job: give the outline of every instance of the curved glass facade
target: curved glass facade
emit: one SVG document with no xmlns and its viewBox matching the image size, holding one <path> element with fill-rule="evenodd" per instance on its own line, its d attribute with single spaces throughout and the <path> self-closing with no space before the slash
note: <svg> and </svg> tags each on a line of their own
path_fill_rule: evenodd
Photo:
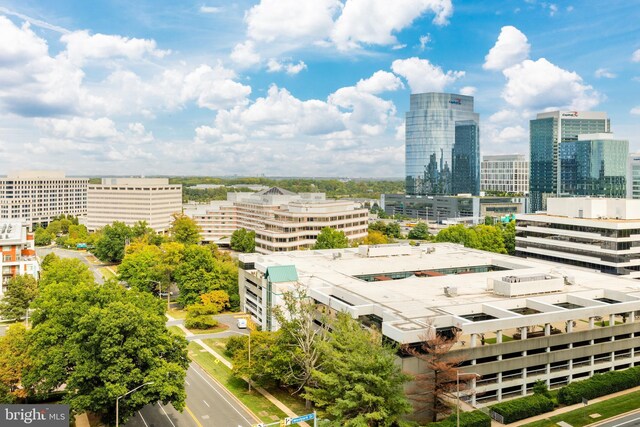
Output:
<svg viewBox="0 0 640 427">
<path fill-rule="evenodd" d="M 410 195 L 450 195 L 458 192 L 479 193 L 479 115 L 473 111 L 474 97 L 442 93 L 424 93 L 422 94 L 412 94 L 410 100 L 410 109 L 406 114 L 406 192 Z M 454 172 L 454 149 L 457 143 L 458 170 Z M 459 128 L 456 134 L 456 125 L 465 127 Z"/>
</svg>

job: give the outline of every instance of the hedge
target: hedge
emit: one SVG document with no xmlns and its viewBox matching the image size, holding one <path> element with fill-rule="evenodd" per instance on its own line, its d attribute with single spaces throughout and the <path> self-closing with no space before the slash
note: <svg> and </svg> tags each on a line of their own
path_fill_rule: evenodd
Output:
<svg viewBox="0 0 640 427">
<path fill-rule="evenodd" d="M 560 389 L 558 395 L 558 403 L 569 405 L 582 402 L 582 398 L 591 399 L 610 394 L 623 390 L 635 387 L 640 385 L 640 367 L 634 367 L 621 371 L 610 371 L 605 373 L 597 374 L 588 379 L 573 382 Z"/>
<path fill-rule="evenodd" d="M 185 327 L 188 329 L 208 329 L 216 327 L 218 325 L 218 321 L 210 316 L 197 316 L 190 318 L 185 319 Z"/>
<path fill-rule="evenodd" d="M 491 418 L 486 414 L 478 410 L 468 412 L 460 412 L 460 427 L 491 427 Z M 455 427 L 457 423 L 456 413 L 439 422 L 429 423 L 427 427 Z"/>
<path fill-rule="evenodd" d="M 505 425 L 516 421 L 552 411 L 554 408 L 554 404 L 552 400 L 542 395 L 538 394 L 499 403 L 490 407 L 490 409 L 503 416 Z"/>
</svg>

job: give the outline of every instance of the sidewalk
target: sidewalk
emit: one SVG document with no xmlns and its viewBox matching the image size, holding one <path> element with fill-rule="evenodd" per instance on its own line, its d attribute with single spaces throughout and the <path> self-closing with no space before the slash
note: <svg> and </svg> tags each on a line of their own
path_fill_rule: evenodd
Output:
<svg viewBox="0 0 640 427">
<path fill-rule="evenodd" d="M 532 417 L 509 424 L 509 426 L 519 426 L 545 419 L 575 410 L 585 408 L 585 404 L 579 403 L 573 405 L 560 408 L 551 412 Z M 640 391 L 640 386 L 634 388 L 625 390 L 590 400 L 588 405 L 601 402 L 620 396 L 638 391 Z M 627 413 L 601 420 L 595 418 L 593 423 L 589 426 L 596 426 L 605 422 L 608 422 L 629 413 Z M 504 425 L 492 419 L 492 427 L 499 427 Z"/>
</svg>

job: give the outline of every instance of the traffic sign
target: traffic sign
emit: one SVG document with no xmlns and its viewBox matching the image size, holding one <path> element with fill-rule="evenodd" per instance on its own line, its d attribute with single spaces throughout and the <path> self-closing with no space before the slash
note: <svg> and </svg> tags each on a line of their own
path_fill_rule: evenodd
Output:
<svg viewBox="0 0 640 427">
<path fill-rule="evenodd" d="M 295 418 L 291 418 L 290 422 L 291 424 L 295 424 L 301 422 L 312 420 L 315 418 L 315 413 L 312 413 L 308 414 L 296 417 Z"/>
</svg>

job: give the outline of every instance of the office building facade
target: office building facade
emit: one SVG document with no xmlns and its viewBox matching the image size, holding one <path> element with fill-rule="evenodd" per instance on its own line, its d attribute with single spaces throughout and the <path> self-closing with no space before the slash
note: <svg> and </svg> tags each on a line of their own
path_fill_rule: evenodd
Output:
<svg viewBox="0 0 640 427">
<path fill-rule="evenodd" d="M 2 273 L 2 279 L 0 289 L 0 299 L 6 291 L 7 281 L 13 277 L 20 275 L 29 275 L 37 279 L 39 271 L 39 265 L 36 256 L 34 240 L 34 234 L 28 231 L 28 226 L 20 222 L 14 221 L 0 221 L 0 270 Z"/>
<path fill-rule="evenodd" d="M 182 186 L 178 184 L 170 184 L 167 178 L 103 178 L 101 184 L 89 184 L 87 195 L 87 215 L 86 220 L 82 221 L 87 227 L 89 231 L 94 231 L 111 224 L 115 221 L 119 221 L 131 226 L 140 221 L 145 221 L 149 227 L 158 233 L 165 233 L 171 225 L 172 215 L 182 211 Z"/>
<path fill-rule="evenodd" d="M 406 193 L 410 195 L 449 195 L 461 192 L 479 194 L 479 115 L 474 112 L 474 98 L 469 96 L 441 93 L 423 93 L 410 96 L 410 109 L 406 114 L 405 132 L 406 166 Z"/>
<path fill-rule="evenodd" d="M 632 199 L 640 199 L 640 153 L 633 153 L 628 156 L 627 162 L 626 197 Z"/>
<path fill-rule="evenodd" d="M 9 173 L 6 177 L 0 178 L 0 221 L 14 220 L 22 222 L 32 228 L 39 224 L 45 226 L 55 218 L 61 215 L 72 215 L 81 218 L 87 215 L 87 191 L 88 179 L 66 177 L 64 172 L 58 171 L 20 171 Z"/>
<path fill-rule="evenodd" d="M 633 278 L 640 278 L 640 200 L 596 198 L 549 198 L 546 212 L 516 216 L 516 256 L 536 258 L 580 267 L 616 275 L 627 275 Z"/>
<path fill-rule="evenodd" d="M 477 373 L 479 377 L 472 381 L 464 397 L 473 406 L 480 407 L 531 393 L 538 380 L 553 389 L 598 373 L 640 365 L 640 351 L 636 342 L 640 336 L 640 292 L 630 280 L 558 264 L 480 251 L 449 243 L 438 243 L 411 247 L 407 245 L 384 245 L 325 251 L 299 251 L 266 255 L 240 254 L 239 286 L 241 306 L 263 330 L 276 330 L 278 326 L 272 309 L 282 304 L 282 293 L 301 285 L 322 313 L 346 312 L 363 325 L 377 329 L 387 341 L 401 345 L 418 345 L 426 339 L 447 335 L 454 328 L 460 332 L 459 339 L 453 343 L 449 355 L 460 362 L 460 371 Z M 410 355 L 399 353 L 398 363 L 403 371 L 414 374 L 428 373 L 424 364 Z M 410 390 L 415 386 L 408 384 L 405 390 Z"/>
<path fill-rule="evenodd" d="M 626 197 L 626 182 L 629 141 L 614 139 L 612 134 L 590 134 L 578 136 L 578 141 L 560 143 L 561 177 L 561 196 L 583 196 Z"/>
<path fill-rule="evenodd" d="M 483 197 L 467 195 L 449 196 L 416 196 L 397 194 L 381 194 L 381 208 L 389 215 L 401 215 L 441 223 L 445 221 L 457 222 L 462 221 L 477 224 L 483 221 L 487 215 L 496 218 L 507 215 L 526 212 L 526 197 Z"/>
<path fill-rule="evenodd" d="M 560 144 L 566 142 L 577 141 L 579 134 L 610 133 L 610 121 L 604 112 L 553 111 L 553 112 L 539 113 L 536 119 L 530 121 L 530 192 L 531 208 L 533 212 L 546 209 L 546 198 L 551 197 L 557 197 L 561 195 L 561 175 Z"/>
<path fill-rule="evenodd" d="M 529 162 L 524 155 L 516 154 L 514 155 L 488 155 L 484 156 L 481 164 L 481 191 L 487 192 L 508 193 L 523 195 L 529 194 Z"/>
<path fill-rule="evenodd" d="M 327 227 L 343 232 L 350 241 L 362 239 L 368 235 L 368 209 L 359 207 L 357 203 L 345 200 L 327 200 L 324 193 L 294 193 L 277 187 L 273 187 L 256 193 L 228 193 L 228 200 L 212 202 L 208 204 L 188 204 L 184 206 L 184 213 L 196 221 L 202 229 L 202 241 L 228 246 L 231 234 L 236 230 L 242 228 L 255 232 L 256 252 L 263 253 L 308 249 L 316 243 L 317 237 L 323 228 Z"/>
</svg>

